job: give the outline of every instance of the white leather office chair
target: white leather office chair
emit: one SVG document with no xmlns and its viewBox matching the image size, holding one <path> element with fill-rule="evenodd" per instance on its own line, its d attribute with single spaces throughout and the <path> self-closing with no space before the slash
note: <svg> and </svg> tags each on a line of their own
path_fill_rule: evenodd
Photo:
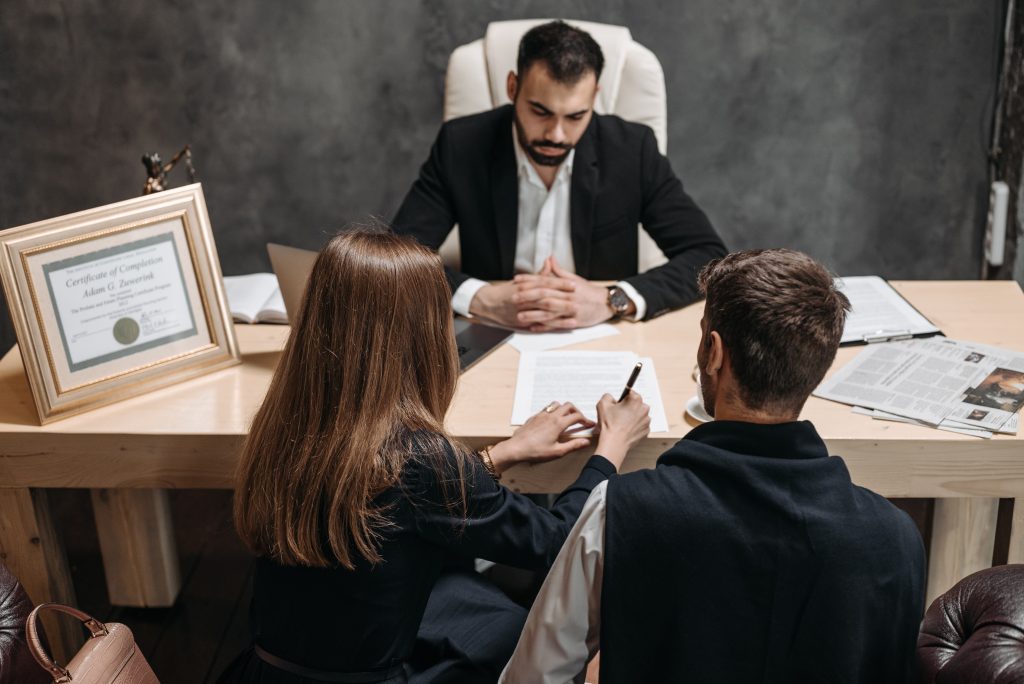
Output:
<svg viewBox="0 0 1024 684">
<path fill-rule="evenodd" d="M 604 114 L 615 114 L 627 120 L 645 124 L 652 128 L 662 155 L 667 151 L 666 91 L 663 71 L 659 61 L 651 51 L 633 40 L 627 27 L 581 21 L 569 20 L 570 24 L 588 32 L 600 45 L 605 61 L 594 111 Z M 523 34 L 531 28 L 551 19 L 531 19 L 490 23 L 484 37 L 455 49 L 450 57 L 445 80 L 444 120 L 488 110 L 510 102 L 506 92 L 507 73 L 515 70 L 519 43 Z M 639 227 L 638 269 L 642 272 L 665 262 L 665 257 L 651 238 Z M 439 250 L 445 264 L 457 268 L 460 262 L 457 225 Z"/>
</svg>

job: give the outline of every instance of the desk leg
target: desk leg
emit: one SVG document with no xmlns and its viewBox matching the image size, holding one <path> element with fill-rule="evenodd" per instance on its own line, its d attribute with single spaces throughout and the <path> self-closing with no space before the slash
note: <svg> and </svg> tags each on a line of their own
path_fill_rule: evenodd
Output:
<svg viewBox="0 0 1024 684">
<path fill-rule="evenodd" d="M 1008 556 L 1007 561 L 1009 564 L 1024 563 L 1024 497 L 1014 499 L 1014 501 L 1009 538 Z"/>
<path fill-rule="evenodd" d="M 926 596 L 926 608 L 937 597 L 967 575 L 991 566 L 998 513 L 998 498 L 973 497 L 969 498 L 936 498 L 934 514 Z"/>
<path fill-rule="evenodd" d="M 165 490 L 151 489 L 93 489 L 91 495 L 111 605 L 142 607 L 168 607 L 174 604 L 181 585 L 181 579 L 168 498 Z"/>
<path fill-rule="evenodd" d="M 47 493 L 41 489 L 15 488 L 0 488 L 0 557 L 22 584 L 33 603 L 55 602 L 77 607 L 75 595 L 63 542 L 53 524 Z M 84 641 L 83 631 L 76 620 L 51 613 L 42 617 L 52 655 L 58 662 L 67 663 Z"/>
</svg>

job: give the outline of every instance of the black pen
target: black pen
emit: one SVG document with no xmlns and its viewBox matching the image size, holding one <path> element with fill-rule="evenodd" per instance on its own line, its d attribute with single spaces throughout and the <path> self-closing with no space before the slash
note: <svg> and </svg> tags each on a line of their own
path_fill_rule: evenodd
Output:
<svg viewBox="0 0 1024 684">
<path fill-rule="evenodd" d="M 617 401 L 620 402 L 626 398 L 630 392 L 642 368 L 642 362 L 637 362 L 633 369 L 631 374 L 621 395 Z"/>
</svg>

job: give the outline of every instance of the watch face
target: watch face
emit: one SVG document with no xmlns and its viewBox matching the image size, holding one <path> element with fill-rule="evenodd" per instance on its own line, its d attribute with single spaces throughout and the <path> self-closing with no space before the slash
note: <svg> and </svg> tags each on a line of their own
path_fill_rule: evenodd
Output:
<svg viewBox="0 0 1024 684">
<path fill-rule="evenodd" d="M 616 287 L 611 287 L 609 290 L 609 306 L 618 314 L 623 314 L 628 308 L 630 300 L 622 290 Z"/>
</svg>

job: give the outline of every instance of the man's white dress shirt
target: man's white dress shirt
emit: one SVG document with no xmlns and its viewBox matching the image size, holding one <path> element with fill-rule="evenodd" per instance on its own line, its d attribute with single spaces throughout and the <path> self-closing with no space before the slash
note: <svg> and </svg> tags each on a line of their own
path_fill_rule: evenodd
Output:
<svg viewBox="0 0 1024 684">
<path fill-rule="evenodd" d="M 518 179 L 518 221 L 514 269 L 516 273 L 539 273 L 548 256 L 554 256 L 561 267 L 575 274 L 575 267 L 571 238 L 570 201 L 571 180 L 575 150 L 571 151 L 559 167 L 551 189 L 547 188 L 519 143 L 513 127 L 513 137 Z M 470 304 L 477 291 L 489 283 L 470 277 L 458 287 L 452 297 L 452 307 L 455 312 L 468 317 Z M 636 305 L 634 320 L 642 320 L 646 310 L 646 302 L 632 286 L 624 282 L 616 283 Z"/>
<path fill-rule="evenodd" d="M 587 664 L 599 647 L 607 480 L 593 489 L 578 519 L 550 570 L 535 600 L 515 651 L 502 673 L 499 684 L 563 684 L 583 682 Z"/>
</svg>

